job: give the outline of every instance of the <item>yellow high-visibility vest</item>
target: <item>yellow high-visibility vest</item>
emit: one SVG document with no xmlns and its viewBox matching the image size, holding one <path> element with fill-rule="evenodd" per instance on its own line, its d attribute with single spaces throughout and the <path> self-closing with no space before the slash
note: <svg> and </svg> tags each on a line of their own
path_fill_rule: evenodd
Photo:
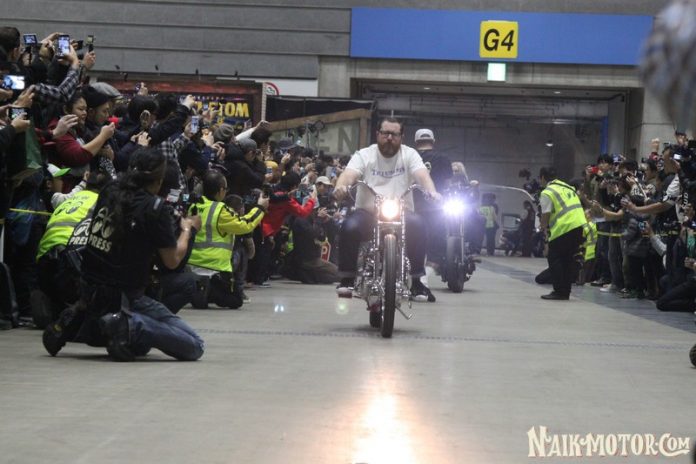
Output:
<svg viewBox="0 0 696 464">
<path fill-rule="evenodd" d="M 55 209 L 48 222 L 46 227 L 46 231 L 40 241 L 36 258 L 37 260 L 53 248 L 60 245 L 67 246 L 69 240 L 76 226 L 80 222 L 86 217 L 91 214 L 98 197 L 98 193 L 87 190 L 82 190 L 71 197 L 62 203 Z"/>
<path fill-rule="evenodd" d="M 495 225 L 495 221 L 496 217 L 495 212 L 495 208 L 492 206 L 481 206 L 479 209 L 480 213 L 485 217 L 486 221 L 485 228 L 493 228 Z"/>
<path fill-rule="evenodd" d="M 565 234 L 576 228 L 581 227 L 587 222 L 581 202 L 574 189 L 569 185 L 559 180 L 552 180 L 541 193 L 550 199 L 553 206 L 549 222 L 549 241 L 552 241 L 560 236 Z"/>
<path fill-rule="evenodd" d="M 584 260 L 588 261 L 595 258 L 596 254 L 596 247 L 598 234 L 597 233 L 597 225 L 593 222 L 588 222 L 583 227 L 583 234 L 585 239 L 585 243 L 584 245 L 585 249 Z"/>
<path fill-rule="evenodd" d="M 204 197 L 202 203 L 196 204 L 203 225 L 196 235 L 191 255 L 188 261 L 189 264 L 196 266 L 221 272 L 232 272 L 232 259 L 235 235 L 231 234 L 222 235 L 218 230 L 217 226 L 220 213 L 225 207 L 224 203 L 220 202 L 214 202 Z"/>
</svg>

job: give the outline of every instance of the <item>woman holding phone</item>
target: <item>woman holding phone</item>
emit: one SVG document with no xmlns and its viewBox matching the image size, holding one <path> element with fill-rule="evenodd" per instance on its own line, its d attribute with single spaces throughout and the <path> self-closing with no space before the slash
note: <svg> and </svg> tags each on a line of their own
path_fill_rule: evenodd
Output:
<svg viewBox="0 0 696 464">
<path fill-rule="evenodd" d="M 87 143 L 85 126 L 87 119 L 87 101 L 83 93 L 76 93 L 66 104 L 63 109 L 63 114 L 76 116 L 76 124 L 64 135 L 53 140 L 53 149 L 49 156 L 49 161 L 60 167 L 77 168 L 75 174 L 81 177 L 80 170 L 84 171 L 93 157 L 97 155 L 102 148 L 113 135 L 115 130 L 113 123 L 100 128 L 98 133 Z M 76 178 L 65 178 L 64 192 L 70 191 L 76 182 Z M 54 128 L 59 124 L 56 117 L 49 125 L 49 130 Z"/>
</svg>

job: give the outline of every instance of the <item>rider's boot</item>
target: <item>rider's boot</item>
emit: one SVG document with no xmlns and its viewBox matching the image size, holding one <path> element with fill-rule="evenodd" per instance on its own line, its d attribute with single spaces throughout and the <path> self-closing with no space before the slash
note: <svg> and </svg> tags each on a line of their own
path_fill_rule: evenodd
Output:
<svg viewBox="0 0 696 464">
<path fill-rule="evenodd" d="M 413 301 L 420 302 L 435 302 L 436 300 L 435 296 L 432 293 L 429 288 L 422 283 L 419 278 L 412 278 L 411 291 L 411 297 Z"/>
</svg>

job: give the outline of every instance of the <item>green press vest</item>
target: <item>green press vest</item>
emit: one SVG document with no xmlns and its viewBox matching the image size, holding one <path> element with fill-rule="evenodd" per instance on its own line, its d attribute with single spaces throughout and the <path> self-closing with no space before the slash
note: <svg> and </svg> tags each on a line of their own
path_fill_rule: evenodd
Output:
<svg viewBox="0 0 696 464">
<path fill-rule="evenodd" d="M 579 198 L 572 187 L 565 183 L 559 180 L 552 180 L 541 193 L 546 196 L 551 200 L 553 207 L 549 222 L 549 228 L 550 232 L 549 241 L 552 241 L 560 236 L 565 234 L 576 228 L 583 226 L 587 221 Z"/>
<path fill-rule="evenodd" d="M 98 197 L 98 193 L 86 190 L 77 193 L 59 205 L 52 214 L 47 224 L 45 232 L 38 246 L 37 260 L 53 248 L 61 245 L 66 247 L 74 229 L 78 223 L 91 214 Z"/>
<path fill-rule="evenodd" d="M 232 272 L 232 261 L 234 241 L 235 235 L 221 235 L 218 230 L 217 226 L 220 213 L 225 207 L 224 203 L 220 202 L 213 202 L 203 197 L 203 203 L 195 205 L 197 208 L 203 225 L 200 231 L 196 234 L 192 252 L 188 261 L 189 264 L 196 266 L 221 272 Z"/>
<path fill-rule="evenodd" d="M 596 254 L 596 247 L 598 234 L 597 233 L 597 225 L 593 222 L 588 222 L 583 227 L 583 234 L 585 238 L 585 253 L 584 260 L 588 261 L 595 258 Z"/>
</svg>

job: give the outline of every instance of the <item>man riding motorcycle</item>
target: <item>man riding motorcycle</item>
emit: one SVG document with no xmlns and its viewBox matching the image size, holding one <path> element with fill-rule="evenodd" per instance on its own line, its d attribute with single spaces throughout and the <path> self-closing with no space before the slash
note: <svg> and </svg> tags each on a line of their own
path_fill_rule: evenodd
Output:
<svg viewBox="0 0 696 464">
<path fill-rule="evenodd" d="M 403 132 L 403 126 L 397 119 L 386 118 L 381 121 L 376 135 L 377 143 L 356 152 L 339 178 L 333 194 L 339 201 L 348 195 L 348 188 L 361 179 L 367 183 L 379 194 L 388 197 L 397 197 L 403 194 L 412 184 L 417 183 L 430 199 L 440 200 L 441 196 L 437 191 L 426 167 L 417 151 L 401 143 Z M 369 240 L 375 224 L 374 203 L 369 193 L 359 187 L 356 199 L 356 210 L 343 222 L 339 235 L 339 273 L 341 280 L 337 290 L 338 296 L 350 298 L 352 295 L 360 242 Z M 407 255 L 411 264 L 411 296 L 416 301 L 427 301 L 434 302 L 435 298 L 427 287 L 420 282 L 420 277 L 425 275 L 425 265 L 426 224 L 413 211 L 413 198 L 409 196 L 406 207 L 408 211 L 406 218 Z"/>
</svg>

